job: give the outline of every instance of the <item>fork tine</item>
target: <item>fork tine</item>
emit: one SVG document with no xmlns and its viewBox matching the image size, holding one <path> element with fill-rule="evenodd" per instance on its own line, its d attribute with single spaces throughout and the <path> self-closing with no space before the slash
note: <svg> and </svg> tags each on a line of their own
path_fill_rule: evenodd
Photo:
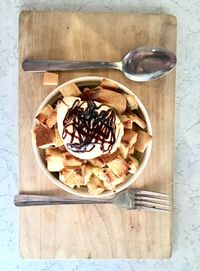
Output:
<svg viewBox="0 0 200 271">
<path fill-rule="evenodd" d="M 170 197 L 170 195 L 168 194 L 155 192 L 151 191 L 141 190 L 136 190 L 136 193 L 134 194 L 139 195 L 145 195 L 154 196 L 158 196 L 163 197 L 161 196 L 166 197 Z"/>
<path fill-rule="evenodd" d="M 141 206 L 136 206 L 136 209 L 139 210 L 149 211 L 164 212 L 169 212 L 169 209 L 156 208 Z"/>
<path fill-rule="evenodd" d="M 156 202 L 141 201 L 135 200 L 135 205 L 138 206 L 143 206 L 145 205 L 150 206 L 154 208 L 158 207 L 159 208 L 169 208 L 170 206 L 171 205 L 156 203 L 158 202 L 154 203 Z"/>
<path fill-rule="evenodd" d="M 143 196 L 142 194 L 140 195 L 136 195 L 135 199 L 138 200 L 145 200 L 155 202 L 159 202 L 157 203 L 161 202 L 166 203 L 170 203 L 170 200 L 168 199 L 154 198 L 156 197 Z"/>
</svg>

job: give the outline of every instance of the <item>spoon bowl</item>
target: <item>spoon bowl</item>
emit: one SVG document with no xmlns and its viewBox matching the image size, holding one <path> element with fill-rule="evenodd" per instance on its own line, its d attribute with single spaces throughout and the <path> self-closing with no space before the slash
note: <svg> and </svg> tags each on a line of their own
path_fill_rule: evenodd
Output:
<svg viewBox="0 0 200 271">
<path fill-rule="evenodd" d="M 155 47 L 143 47 L 129 52 L 125 55 L 121 62 L 121 69 L 127 78 L 133 81 L 137 81 L 142 82 L 157 79 L 165 75 L 171 71 L 175 67 L 176 63 L 176 56 L 171 52 L 163 48 Z"/>
</svg>

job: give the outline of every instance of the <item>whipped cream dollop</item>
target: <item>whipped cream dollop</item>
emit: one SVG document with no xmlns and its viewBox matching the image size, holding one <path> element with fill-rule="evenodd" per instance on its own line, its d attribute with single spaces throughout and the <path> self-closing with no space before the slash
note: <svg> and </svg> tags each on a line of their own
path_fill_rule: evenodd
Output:
<svg viewBox="0 0 200 271">
<path fill-rule="evenodd" d="M 122 137 L 124 133 L 124 127 L 114 111 L 107 106 L 95 101 L 83 101 L 78 97 L 64 97 L 57 105 L 57 119 L 58 131 L 60 136 L 63 140 L 65 146 L 68 151 L 73 155 L 81 159 L 90 159 L 98 157 L 104 154 L 110 154 L 114 152 L 119 147 Z"/>
</svg>

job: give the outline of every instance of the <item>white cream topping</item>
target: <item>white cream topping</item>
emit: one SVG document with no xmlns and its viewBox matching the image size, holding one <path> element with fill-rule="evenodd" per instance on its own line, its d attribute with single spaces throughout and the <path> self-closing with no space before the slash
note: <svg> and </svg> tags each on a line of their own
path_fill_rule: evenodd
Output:
<svg viewBox="0 0 200 271">
<path fill-rule="evenodd" d="M 104 149 L 107 151 L 102 151 L 101 146 L 101 144 L 99 144 L 95 143 L 95 138 L 94 141 L 92 139 L 91 145 L 87 145 L 87 149 L 88 148 L 92 150 L 78 152 L 68 147 L 70 143 L 76 144 L 75 143 L 79 144 L 80 142 L 78 137 L 78 133 L 76 132 L 72 142 L 71 143 L 72 136 L 69 134 L 73 132 L 73 126 L 68 126 L 67 130 L 68 132 L 65 138 L 63 138 L 63 132 L 64 128 L 63 121 L 68 111 L 73 105 L 76 100 L 78 100 L 81 104 L 81 108 L 87 108 L 87 102 L 83 102 L 80 98 L 76 97 L 64 97 L 62 101 L 60 101 L 57 105 L 57 119 L 58 131 L 60 135 L 64 142 L 64 144 L 67 150 L 73 155 L 81 159 L 92 159 L 108 153 L 112 153 L 117 150 L 120 144 L 122 136 L 123 136 L 124 132 L 124 127 L 116 114 L 115 121 L 115 143 L 112 145 L 110 150 L 107 150 L 109 145 L 109 143 L 104 143 Z M 108 111 L 106 110 L 110 110 L 109 106 L 103 105 L 96 111 L 99 113 L 103 110 Z M 96 106 L 100 106 L 101 104 L 97 102 L 94 102 Z M 84 130 L 86 128 L 83 128 L 83 132 Z"/>
</svg>

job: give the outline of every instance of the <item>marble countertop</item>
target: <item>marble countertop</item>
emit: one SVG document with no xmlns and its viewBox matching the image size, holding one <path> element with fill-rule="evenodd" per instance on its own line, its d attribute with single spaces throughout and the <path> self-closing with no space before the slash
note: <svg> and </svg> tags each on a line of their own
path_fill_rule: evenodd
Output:
<svg viewBox="0 0 200 271">
<path fill-rule="evenodd" d="M 0 117 L 0 269 L 5 271 L 16 270 L 60 271 L 65 270 L 90 270 L 97 271 L 101 270 L 152 271 L 172 270 L 181 271 L 192 271 L 200 270 L 200 183 L 199 179 L 200 159 L 200 98 L 199 89 L 200 59 L 200 14 L 200 0 L 186 1 L 170 0 L 166 1 L 162 0 L 114 0 L 76 0 L 72 1 L 68 0 L 45 0 L 41 1 L 37 0 L 0 0 Z M 168 13 L 177 16 L 178 24 L 178 31 L 177 54 L 178 58 L 177 73 L 176 116 L 176 130 L 174 184 L 174 221 L 173 254 L 171 259 L 167 260 L 71 260 L 32 261 L 20 259 L 18 251 L 18 211 L 13 205 L 13 197 L 17 190 L 18 162 L 17 132 L 18 128 L 18 26 L 19 11 L 24 10 L 55 10 L 53 9 L 73 11 L 99 11 L 110 12 L 121 11 L 153 13 Z"/>
</svg>

